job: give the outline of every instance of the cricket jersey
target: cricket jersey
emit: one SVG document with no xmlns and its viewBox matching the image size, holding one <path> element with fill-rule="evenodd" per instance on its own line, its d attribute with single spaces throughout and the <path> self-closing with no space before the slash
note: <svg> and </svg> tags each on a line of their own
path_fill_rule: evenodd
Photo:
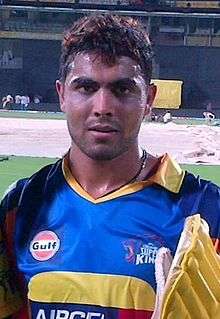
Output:
<svg viewBox="0 0 220 319">
<path fill-rule="evenodd" d="M 0 284 L 0 314 L 2 318 L 20 308 L 20 301 L 25 299 L 30 319 L 150 319 L 154 310 L 156 289 L 155 272 L 155 260 L 158 249 L 162 247 L 168 247 L 174 256 L 186 217 L 199 213 L 206 221 L 210 228 L 210 234 L 217 249 L 220 236 L 220 190 L 216 185 L 184 171 L 166 154 L 158 159 L 158 169 L 146 181 L 134 182 L 98 199 L 92 198 L 78 183 L 69 169 L 67 157 L 43 168 L 31 177 L 18 181 L 13 189 L 8 192 L 1 204 L 1 212 L 2 248 L 0 258 L 9 259 L 1 265 L 5 285 Z M 25 319 L 24 311 L 13 318 Z"/>
</svg>

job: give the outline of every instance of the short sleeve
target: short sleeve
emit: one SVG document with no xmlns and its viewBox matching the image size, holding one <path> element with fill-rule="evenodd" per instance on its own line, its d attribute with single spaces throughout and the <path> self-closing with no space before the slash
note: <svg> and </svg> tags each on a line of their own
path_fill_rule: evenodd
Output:
<svg viewBox="0 0 220 319">
<path fill-rule="evenodd" d="M 5 318 L 11 315 L 16 313 L 21 307 L 23 302 L 18 288 L 17 287 L 18 280 L 15 274 L 14 267 L 10 265 L 10 260 L 8 252 L 5 238 L 5 234 L 3 230 L 4 228 L 4 224 L 3 222 L 7 213 L 7 204 L 8 200 L 7 195 L 0 204 L 0 222 L 1 220 L 0 227 L 0 318 Z"/>
<path fill-rule="evenodd" d="M 0 318 L 4 318 L 18 311 L 22 305 L 22 301 L 19 295 L 19 293 L 15 285 L 16 283 L 16 278 L 14 278 L 14 275 L 12 269 L 10 269 L 9 264 L 7 259 L 7 255 L 2 235 L 2 233 L 0 230 Z"/>
</svg>

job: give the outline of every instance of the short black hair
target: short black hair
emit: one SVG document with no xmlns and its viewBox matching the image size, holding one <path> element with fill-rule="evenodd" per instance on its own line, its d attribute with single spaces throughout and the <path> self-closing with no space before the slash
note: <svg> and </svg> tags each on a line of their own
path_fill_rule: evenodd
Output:
<svg viewBox="0 0 220 319">
<path fill-rule="evenodd" d="M 94 52 L 101 56 L 103 61 L 108 64 L 115 64 L 117 57 L 126 56 L 131 58 L 134 60 L 140 65 L 144 79 L 148 83 L 150 82 L 152 74 L 152 61 L 153 53 L 151 44 L 148 35 L 143 26 L 138 20 L 132 18 L 108 14 L 106 15 L 91 15 L 78 20 L 66 31 L 62 44 L 62 49 L 60 61 L 60 80 L 64 82 L 68 73 L 70 64 L 74 59 L 77 54 L 82 53 Z"/>
</svg>

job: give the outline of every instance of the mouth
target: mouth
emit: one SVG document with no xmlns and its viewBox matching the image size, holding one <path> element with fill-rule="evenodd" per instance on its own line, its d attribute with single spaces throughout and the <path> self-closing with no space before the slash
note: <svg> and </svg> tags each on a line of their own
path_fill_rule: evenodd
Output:
<svg viewBox="0 0 220 319">
<path fill-rule="evenodd" d="M 115 127 L 108 125 L 104 125 L 96 124 L 98 125 L 94 125 L 88 128 L 90 129 L 87 130 L 100 133 L 117 133 L 118 131 Z"/>
</svg>

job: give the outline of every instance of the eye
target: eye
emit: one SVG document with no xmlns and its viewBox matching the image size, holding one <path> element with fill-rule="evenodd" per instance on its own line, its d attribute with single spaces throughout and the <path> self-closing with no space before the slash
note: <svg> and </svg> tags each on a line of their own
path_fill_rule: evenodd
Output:
<svg viewBox="0 0 220 319">
<path fill-rule="evenodd" d="M 76 88 L 78 92 L 82 93 L 83 94 L 91 94 L 95 92 L 97 88 L 91 85 L 81 85 L 83 86 L 79 86 Z"/>
<path fill-rule="evenodd" d="M 114 88 L 114 90 L 113 90 L 115 95 L 119 97 L 121 96 L 125 96 L 129 94 L 130 92 L 131 94 L 131 88 L 126 86 L 116 86 L 118 87 Z"/>
</svg>

